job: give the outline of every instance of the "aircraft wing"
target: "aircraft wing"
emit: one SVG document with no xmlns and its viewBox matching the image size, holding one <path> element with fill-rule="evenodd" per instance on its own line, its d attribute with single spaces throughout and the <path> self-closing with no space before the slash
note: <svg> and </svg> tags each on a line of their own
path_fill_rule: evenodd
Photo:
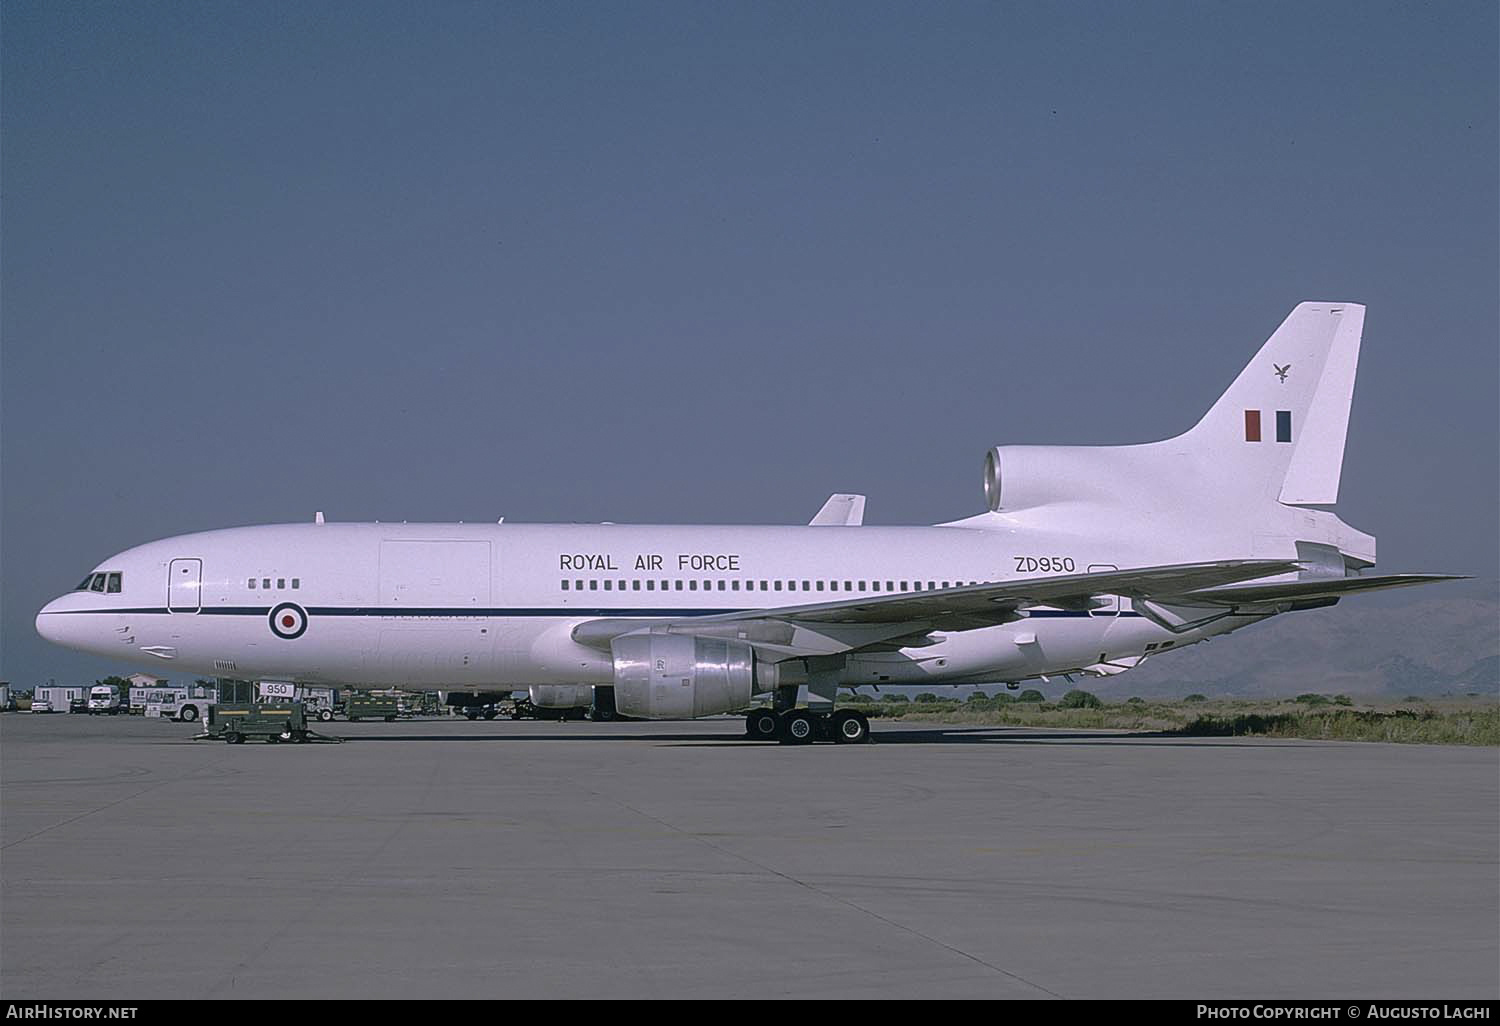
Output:
<svg viewBox="0 0 1500 1026">
<path fill-rule="evenodd" d="M 1411 586 L 1442 581 L 1467 579 L 1464 575 L 1407 574 L 1317 578 L 1274 583 L 1232 585 L 1202 588 L 1179 597 L 1178 602 L 1233 606 L 1336 597 L 1360 592 Z"/>
<path fill-rule="evenodd" d="M 1082 574 L 1054 575 L 969 586 L 701 616 L 655 620 L 607 618 L 583 622 L 572 631 L 575 641 L 603 649 L 618 635 L 646 629 L 748 641 L 770 659 L 826 655 L 879 645 L 922 645 L 931 631 L 964 630 L 997 625 L 1022 618 L 1028 606 L 1086 610 L 1101 604 L 1098 595 L 1119 595 L 1142 599 L 1173 596 L 1296 571 L 1298 563 L 1278 560 L 1230 560 Z"/>
<path fill-rule="evenodd" d="M 843 494 L 835 493 L 829 498 L 810 522 L 808 526 L 862 526 L 866 500 L 866 496 L 858 494 Z"/>
</svg>

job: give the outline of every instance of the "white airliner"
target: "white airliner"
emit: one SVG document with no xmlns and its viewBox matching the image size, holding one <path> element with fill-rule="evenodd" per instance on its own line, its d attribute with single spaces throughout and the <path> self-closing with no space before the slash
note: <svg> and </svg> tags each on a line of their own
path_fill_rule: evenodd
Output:
<svg viewBox="0 0 1500 1026">
<path fill-rule="evenodd" d="M 839 686 L 950 685 L 1123 672 L 1154 656 L 1285 612 L 1331 605 L 1347 593 L 1448 579 L 1438 575 L 1371 576 L 1376 541 L 1322 508 L 1336 501 L 1364 316 L 1358 304 L 1311 302 L 1297 306 L 1213 407 L 1190 431 L 1163 442 L 1112 447 L 1002 446 L 987 452 L 984 468 L 985 513 L 938 526 L 863 527 L 864 496 L 837 494 L 807 526 L 686 526 L 324 523 L 242 527 L 179 536 L 138 546 L 104 560 L 77 587 L 40 610 L 36 629 L 54 643 L 92 653 L 197 674 L 284 682 L 488 691 L 529 688 L 538 704 L 570 705 L 591 691 L 610 694 L 620 714 L 651 718 L 701 717 L 770 705 L 748 715 L 748 735 L 798 743 L 821 737 L 848 743 L 867 740 L 869 724 L 854 710 L 831 711 Z"/>
</svg>

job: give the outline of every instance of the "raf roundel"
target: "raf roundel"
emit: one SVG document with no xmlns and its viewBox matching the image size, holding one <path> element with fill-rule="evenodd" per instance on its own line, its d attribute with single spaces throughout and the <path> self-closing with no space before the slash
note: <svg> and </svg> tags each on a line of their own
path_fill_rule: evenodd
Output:
<svg viewBox="0 0 1500 1026">
<path fill-rule="evenodd" d="M 306 611 L 295 603 L 283 603 L 271 610 L 269 617 L 270 628 L 277 636 L 289 640 L 298 638 L 307 630 L 308 620 Z"/>
</svg>

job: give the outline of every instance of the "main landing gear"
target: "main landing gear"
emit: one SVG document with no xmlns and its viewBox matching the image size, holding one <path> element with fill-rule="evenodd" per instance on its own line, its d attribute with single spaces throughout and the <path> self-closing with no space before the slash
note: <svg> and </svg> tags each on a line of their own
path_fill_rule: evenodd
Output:
<svg viewBox="0 0 1500 1026">
<path fill-rule="evenodd" d="M 807 744 L 817 741 L 830 741 L 841 744 L 864 744 L 871 740 L 868 719 L 859 711 L 846 709 L 830 713 L 816 712 L 805 709 L 793 709 L 779 712 L 769 709 L 759 709 L 748 714 L 746 722 L 746 738 L 752 740 L 775 740 L 785 744 Z"/>
</svg>

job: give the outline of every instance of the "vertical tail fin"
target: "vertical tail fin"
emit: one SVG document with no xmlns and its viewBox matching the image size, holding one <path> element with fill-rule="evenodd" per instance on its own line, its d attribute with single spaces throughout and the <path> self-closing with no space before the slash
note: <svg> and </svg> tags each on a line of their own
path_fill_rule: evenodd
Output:
<svg viewBox="0 0 1500 1026">
<path fill-rule="evenodd" d="M 1296 307 L 1199 423 L 1176 441 L 1192 451 L 1233 468 L 1236 473 L 1265 486 L 1267 493 L 1288 504 L 1333 504 L 1337 499 L 1365 311 L 1362 305 L 1350 303 L 1306 302 Z"/>
</svg>

